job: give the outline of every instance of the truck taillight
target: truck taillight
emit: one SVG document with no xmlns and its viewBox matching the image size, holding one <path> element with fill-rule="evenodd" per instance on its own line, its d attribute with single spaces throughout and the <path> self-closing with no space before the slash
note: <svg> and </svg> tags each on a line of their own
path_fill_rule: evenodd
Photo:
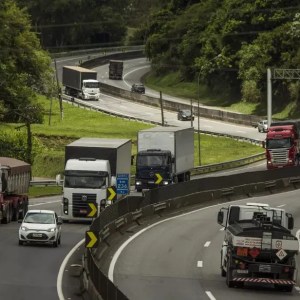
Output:
<svg viewBox="0 0 300 300">
<path fill-rule="evenodd" d="M 254 248 L 249 249 L 248 254 L 249 252 L 249 254 L 252 258 L 256 258 L 260 253 L 260 249 L 254 247 Z"/>
<path fill-rule="evenodd" d="M 288 273 L 290 270 L 290 268 L 286 266 L 287 267 L 284 267 L 283 271 L 284 273 Z"/>
</svg>

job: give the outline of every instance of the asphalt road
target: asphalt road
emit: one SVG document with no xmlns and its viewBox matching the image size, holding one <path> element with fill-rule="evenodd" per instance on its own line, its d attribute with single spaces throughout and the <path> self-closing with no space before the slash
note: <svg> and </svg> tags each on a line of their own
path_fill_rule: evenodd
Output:
<svg viewBox="0 0 300 300">
<path fill-rule="evenodd" d="M 0 225 L 0 241 L 1 255 L 0 262 L 1 268 L 0 289 L 0 299 L 7 300 L 40 300 L 71 299 L 76 300 L 81 298 L 77 294 L 79 291 L 78 279 L 72 278 L 69 273 L 71 272 L 69 263 L 63 261 L 69 252 L 83 239 L 88 226 L 87 224 L 62 224 L 62 233 L 61 244 L 58 248 L 42 245 L 30 245 L 18 246 L 18 231 L 20 224 L 16 222 Z M 30 204 L 29 209 L 49 209 L 54 210 L 59 213 L 60 196 L 35 199 L 30 199 Z M 78 261 L 78 255 L 73 257 L 72 263 Z M 78 254 L 76 248 L 74 253 Z"/>
<path fill-rule="evenodd" d="M 268 287 L 248 286 L 242 289 L 238 288 L 229 289 L 220 273 L 220 250 L 224 236 L 224 232 L 217 222 L 216 218 L 218 210 L 226 205 L 225 203 L 205 208 L 160 222 L 143 229 L 142 233 L 133 234 L 130 239 L 130 243 L 121 246 L 120 256 L 113 257 L 117 264 L 110 266 L 112 271 L 111 276 L 116 284 L 129 299 L 158 300 L 207 299 L 214 300 L 250 300 L 254 298 L 258 300 L 291 299 L 298 299 L 300 295 L 300 281 L 298 277 L 297 286 L 292 293 L 280 292 Z M 288 212 L 292 212 L 295 218 L 295 228 L 294 233 L 299 232 L 300 222 L 299 191 L 294 191 L 281 194 L 251 198 L 251 202 L 258 202 L 267 203 L 271 206 L 284 207 Z M 250 200 L 236 201 L 241 204 Z M 300 266 L 299 257 L 297 266 Z"/>
</svg>

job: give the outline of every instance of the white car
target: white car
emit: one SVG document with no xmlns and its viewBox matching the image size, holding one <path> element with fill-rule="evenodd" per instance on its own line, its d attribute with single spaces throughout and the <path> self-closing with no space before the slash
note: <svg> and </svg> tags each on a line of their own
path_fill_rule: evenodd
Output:
<svg viewBox="0 0 300 300">
<path fill-rule="evenodd" d="M 258 131 L 259 132 L 267 132 L 268 130 L 268 121 L 266 120 L 262 120 L 260 121 L 259 121 L 257 125 Z"/>
<path fill-rule="evenodd" d="M 23 245 L 25 243 L 40 243 L 49 244 L 56 248 L 61 242 L 61 228 L 62 222 L 61 218 L 57 216 L 56 212 L 49 210 L 28 210 L 23 220 L 18 221 L 22 223 L 19 229 L 19 245 Z"/>
</svg>

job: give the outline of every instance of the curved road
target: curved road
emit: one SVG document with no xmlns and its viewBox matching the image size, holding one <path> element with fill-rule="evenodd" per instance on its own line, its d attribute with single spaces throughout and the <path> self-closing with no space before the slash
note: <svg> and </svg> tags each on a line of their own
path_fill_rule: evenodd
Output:
<svg viewBox="0 0 300 300">
<path fill-rule="evenodd" d="M 220 208 L 227 205 L 224 203 L 196 210 L 196 211 L 162 221 L 155 225 L 150 226 L 140 234 L 138 233 L 131 237 L 130 242 L 121 252 L 119 257 L 113 257 L 114 264 L 110 266 L 110 277 L 119 288 L 132 300 L 138 299 L 149 300 L 165 300 L 169 299 L 176 300 L 188 299 L 192 300 L 196 299 L 225 300 L 255 299 L 259 300 L 290 299 L 296 299 L 300 298 L 299 277 L 296 289 L 291 293 L 279 292 L 267 287 L 248 286 L 242 289 L 237 288 L 229 289 L 220 273 L 220 250 L 225 233 L 217 223 L 216 216 Z M 293 213 L 295 220 L 295 227 L 294 234 L 299 233 L 300 224 L 299 191 L 292 191 L 287 193 L 251 198 L 250 202 L 258 202 L 267 203 L 271 206 L 283 207 L 289 212 Z M 246 199 L 233 202 L 242 204 L 250 201 Z M 298 257 L 298 267 L 300 265 Z"/>
</svg>

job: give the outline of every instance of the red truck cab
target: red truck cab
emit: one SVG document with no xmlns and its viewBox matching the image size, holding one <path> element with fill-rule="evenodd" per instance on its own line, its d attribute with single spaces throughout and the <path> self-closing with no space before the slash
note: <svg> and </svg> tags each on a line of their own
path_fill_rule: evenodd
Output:
<svg viewBox="0 0 300 300">
<path fill-rule="evenodd" d="M 283 122 L 272 123 L 267 133 L 265 142 L 267 165 L 267 169 L 272 169 L 290 166 L 296 166 L 297 162 L 299 150 L 299 137 L 298 128 L 296 122 Z"/>
</svg>

